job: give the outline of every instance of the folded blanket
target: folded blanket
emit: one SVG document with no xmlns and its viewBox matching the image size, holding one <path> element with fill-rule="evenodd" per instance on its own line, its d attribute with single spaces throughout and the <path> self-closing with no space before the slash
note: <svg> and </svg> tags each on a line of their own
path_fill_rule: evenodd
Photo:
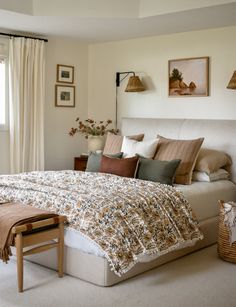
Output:
<svg viewBox="0 0 236 307">
<path fill-rule="evenodd" d="M 56 214 L 36 208 L 25 205 L 18 203 L 6 203 L 4 204 L 0 204 L 0 259 L 7 263 L 7 262 L 12 254 L 10 247 L 14 241 L 14 236 L 11 232 L 11 229 L 15 226 L 21 225 L 57 216 Z"/>
</svg>

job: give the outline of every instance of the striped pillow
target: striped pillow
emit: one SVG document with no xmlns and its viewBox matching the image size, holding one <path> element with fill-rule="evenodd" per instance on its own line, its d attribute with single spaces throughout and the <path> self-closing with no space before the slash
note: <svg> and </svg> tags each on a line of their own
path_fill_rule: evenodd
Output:
<svg viewBox="0 0 236 307">
<path fill-rule="evenodd" d="M 192 174 L 200 148 L 205 138 L 201 138 L 192 140 L 182 140 L 168 139 L 158 135 L 159 141 L 157 147 L 157 151 L 154 158 L 156 160 L 163 160 L 167 161 L 176 159 L 180 159 L 181 162 L 176 172 L 175 182 L 179 184 L 191 184 Z"/>
<path fill-rule="evenodd" d="M 103 152 L 104 155 L 111 154 L 115 154 L 121 152 L 121 149 L 123 140 L 123 136 L 117 135 L 111 134 L 113 133 L 108 132 L 107 136 L 106 141 Z M 138 141 L 142 141 L 144 137 L 144 134 L 140 134 L 138 135 L 128 136 L 128 138 Z"/>
</svg>

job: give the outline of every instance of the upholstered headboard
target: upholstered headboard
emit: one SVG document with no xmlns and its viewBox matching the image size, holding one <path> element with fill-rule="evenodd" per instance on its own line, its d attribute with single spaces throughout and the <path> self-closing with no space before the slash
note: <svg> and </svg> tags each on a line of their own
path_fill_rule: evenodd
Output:
<svg viewBox="0 0 236 307">
<path fill-rule="evenodd" d="M 236 183 L 236 120 L 213 120 L 191 119 L 165 119 L 143 118 L 123 118 L 121 131 L 123 135 L 129 135 L 141 133 L 145 133 L 145 139 L 154 138 L 159 134 L 165 137 L 180 139 L 189 139 L 203 137 L 205 138 L 202 147 L 220 150 L 229 154 L 233 160 L 232 171 L 232 180 Z"/>
</svg>

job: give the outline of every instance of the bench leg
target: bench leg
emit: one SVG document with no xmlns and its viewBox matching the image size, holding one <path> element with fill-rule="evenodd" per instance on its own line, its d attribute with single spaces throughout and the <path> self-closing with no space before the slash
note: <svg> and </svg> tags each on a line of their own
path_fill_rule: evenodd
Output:
<svg viewBox="0 0 236 307">
<path fill-rule="evenodd" d="M 64 257 L 64 225 L 65 224 L 61 223 L 59 225 L 59 237 L 58 242 L 59 244 L 57 248 L 58 262 L 58 277 L 63 277 L 63 273 Z"/>
<path fill-rule="evenodd" d="M 17 234 L 15 240 L 16 251 L 17 261 L 17 268 L 18 286 L 18 292 L 23 292 L 23 249 L 22 238 L 22 234 L 20 233 L 21 234 Z"/>
</svg>

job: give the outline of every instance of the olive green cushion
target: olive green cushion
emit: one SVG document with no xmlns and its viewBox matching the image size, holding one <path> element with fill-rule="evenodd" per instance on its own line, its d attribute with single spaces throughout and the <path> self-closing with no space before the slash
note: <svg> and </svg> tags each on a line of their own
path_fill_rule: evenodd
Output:
<svg viewBox="0 0 236 307">
<path fill-rule="evenodd" d="M 86 169 L 85 171 L 88 172 L 99 172 L 102 157 L 102 153 L 91 152 L 88 158 Z M 111 158 L 122 158 L 123 154 L 122 152 L 118 152 L 120 153 L 109 155 L 105 155 Z"/>
<path fill-rule="evenodd" d="M 164 184 L 172 185 L 177 168 L 179 165 L 181 161 L 180 159 L 170 160 L 172 161 L 151 160 L 153 159 L 140 158 L 138 171 L 137 174 L 137 178 L 139 179 L 157 182 Z"/>
</svg>

